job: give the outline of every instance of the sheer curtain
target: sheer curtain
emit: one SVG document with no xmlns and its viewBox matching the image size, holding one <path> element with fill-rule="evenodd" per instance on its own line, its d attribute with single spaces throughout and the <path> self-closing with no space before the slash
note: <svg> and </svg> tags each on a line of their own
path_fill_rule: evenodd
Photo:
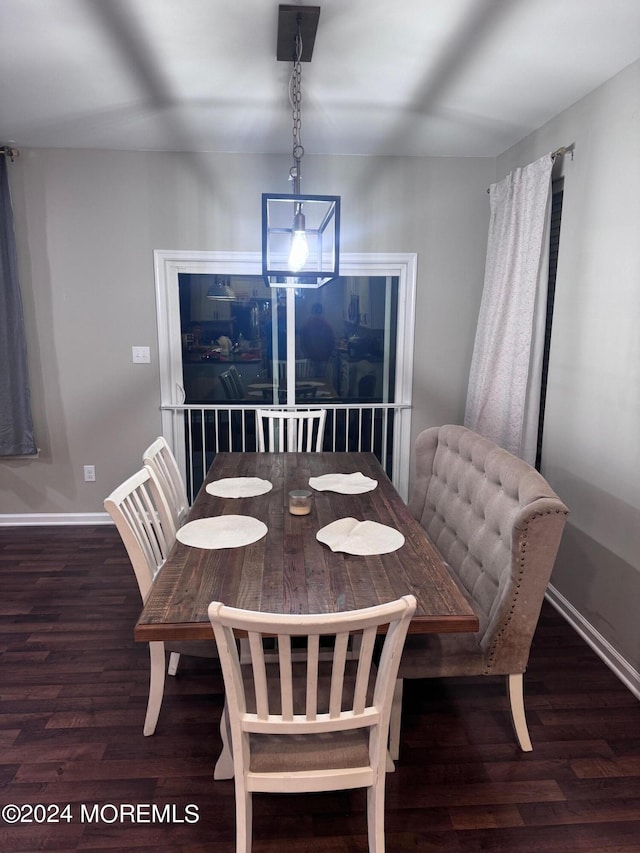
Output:
<svg viewBox="0 0 640 853">
<path fill-rule="evenodd" d="M 492 440 L 531 464 L 535 463 L 547 295 L 549 224 L 553 156 L 548 154 L 528 166 L 518 169 L 490 188 L 491 212 L 483 292 L 471 365 L 464 423 L 468 427 Z"/>
<path fill-rule="evenodd" d="M 37 451 L 34 440 L 27 363 L 27 355 L 23 321 L 22 304 L 17 271 L 17 259 L 12 211 L 7 170 L 7 155 L 0 153 L 0 400 L 0 457 L 34 455 Z"/>
</svg>

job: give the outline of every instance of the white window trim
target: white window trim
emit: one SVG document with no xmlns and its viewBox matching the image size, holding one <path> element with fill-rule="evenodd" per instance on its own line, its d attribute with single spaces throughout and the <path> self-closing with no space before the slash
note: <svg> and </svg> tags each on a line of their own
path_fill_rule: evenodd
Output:
<svg viewBox="0 0 640 853">
<path fill-rule="evenodd" d="M 162 406 L 180 405 L 184 402 L 178 277 L 180 273 L 232 275 L 261 275 L 261 253 L 154 250 L 154 261 L 161 398 Z M 358 276 L 397 277 L 399 282 L 395 390 L 395 403 L 411 406 L 412 393 L 417 257 L 415 253 L 365 253 L 359 254 L 340 254 L 340 272 L 342 276 Z M 394 431 L 394 484 L 402 497 L 407 499 L 409 476 L 409 455 L 405 449 L 410 446 L 411 428 L 411 409 L 399 412 Z M 162 410 L 163 433 L 180 454 L 183 444 L 173 435 L 174 421 L 170 412 Z"/>
</svg>

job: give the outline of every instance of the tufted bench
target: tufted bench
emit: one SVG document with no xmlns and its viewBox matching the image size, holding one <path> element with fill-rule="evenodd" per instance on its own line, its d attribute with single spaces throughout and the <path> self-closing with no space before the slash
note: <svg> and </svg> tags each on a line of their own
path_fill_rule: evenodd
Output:
<svg viewBox="0 0 640 853">
<path fill-rule="evenodd" d="M 408 509 L 421 524 L 449 566 L 452 575 L 479 618 L 480 630 L 474 634 L 412 635 L 407 639 L 399 671 L 391 723 L 390 749 L 393 759 L 398 757 L 403 679 L 479 675 L 506 675 L 513 726 L 520 746 L 525 752 L 532 749 L 526 723 L 523 698 L 523 674 L 526 669 L 530 647 L 568 513 L 567 508 L 536 469 L 490 441 L 462 426 L 449 425 L 425 430 L 416 440 L 415 477 Z"/>
</svg>

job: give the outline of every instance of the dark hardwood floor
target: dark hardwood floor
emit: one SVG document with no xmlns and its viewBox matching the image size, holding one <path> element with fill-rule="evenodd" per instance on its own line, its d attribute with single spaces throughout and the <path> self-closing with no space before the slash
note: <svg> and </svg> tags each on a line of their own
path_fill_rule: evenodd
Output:
<svg viewBox="0 0 640 853">
<path fill-rule="evenodd" d="M 148 689 L 148 652 L 131 639 L 140 604 L 132 572 L 114 527 L 77 528 L 0 528 L 0 805 L 15 804 L 0 820 L 0 850 L 15 853 L 30 851 L 154 851 L 228 853 L 234 849 L 234 798 L 232 781 L 215 782 L 211 773 L 220 745 L 218 727 L 222 704 L 222 681 L 215 661 L 183 658 L 178 678 L 169 678 L 156 735 L 146 738 L 141 734 Z M 512 734 L 501 678 L 407 682 L 401 756 L 396 772 L 387 776 L 386 836 L 388 853 L 411 851 L 538 853 L 565 851 L 640 852 L 640 704 L 550 606 L 545 603 L 525 681 L 526 703 L 534 752 L 521 754 Z M 254 853 L 360 853 L 367 850 L 364 792 L 254 797 Z M 11 823 L 16 813 L 32 823 Z M 141 807 L 134 823 L 129 805 Z"/>
</svg>

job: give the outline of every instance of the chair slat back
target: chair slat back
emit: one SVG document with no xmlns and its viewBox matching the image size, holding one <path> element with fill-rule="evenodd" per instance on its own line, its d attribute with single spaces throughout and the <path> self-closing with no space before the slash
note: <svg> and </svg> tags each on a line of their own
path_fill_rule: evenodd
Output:
<svg viewBox="0 0 640 853">
<path fill-rule="evenodd" d="M 326 417 L 326 409 L 302 411 L 259 409 L 256 412 L 258 447 L 259 452 L 271 451 L 306 452 L 322 450 Z"/>
<path fill-rule="evenodd" d="M 189 507 L 185 484 L 176 459 L 165 439 L 161 436 L 156 439 L 143 454 L 143 463 L 151 467 L 154 471 L 172 512 L 176 529 L 182 524 Z"/>
<path fill-rule="evenodd" d="M 405 596 L 399 600 L 379 606 L 336 614 L 296 615 L 267 614 L 233 608 L 214 601 L 209 607 L 209 615 L 217 641 L 223 673 L 232 731 L 235 720 L 241 732 L 305 734 L 380 725 L 384 728 L 388 720 L 397 670 L 408 626 L 416 605 L 414 596 Z M 236 633 L 248 634 L 251 663 L 246 665 L 244 680 L 236 643 Z M 374 643 L 380 626 L 388 627 L 377 671 L 373 668 Z M 293 637 L 306 638 L 306 656 L 292 655 Z M 277 653 L 270 651 L 266 661 L 264 639 L 275 637 Z M 326 647 L 334 649 L 330 662 L 324 660 Z M 361 642 L 348 645 L 355 635 L 362 636 Z"/>
<path fill-rule="evenodd" d="M 296 379 L 304 379 L 308 377 L 310 373 L 310 359 L 295 359 L 295 375 Z M 280 380 L 282 381 L 286 380 L 287 376 L 288 362 L 282 360 L 278 362 L 278 375 Z"/>
<path fill-rule="evenodd" d="M 109 495 L 104 502 L 105 508 L 112 518 L 121 536 L 134 570 L 143 602 L 145 601 L 156 577 L 164 562 L 169 551 L 175 541 L 176 531 L 171 510 L 153 469 L 147 465 L 129 478 Z"/>
<path fill-rule="evenodd" d="M 332 670 L 331 671 L 331 681 L 329 703 L 329 714 L 330 718 L 335 720 L 339 717 L 342 710 L 342 700 L 345 672 L 346 658 L 348 647 L 349 634 L 343 632 L 335 635 L 335 639 Z"/>
<path fill-rule="evenodd" d="M 237 400 L 238 398 L 234 383 L 228 370 L 221 373 L 219 377 L 220 383 L 221 383 L 227 400 Z"/>
<path fill-rule="evenodd" d="M 236 393 L 237 399 L 243 399 L 245 395 L 244 386 L 240 375 L 234 365 L 231 365 L 228 370 L 229 375 L 234 388 Z"/>
</svg>

